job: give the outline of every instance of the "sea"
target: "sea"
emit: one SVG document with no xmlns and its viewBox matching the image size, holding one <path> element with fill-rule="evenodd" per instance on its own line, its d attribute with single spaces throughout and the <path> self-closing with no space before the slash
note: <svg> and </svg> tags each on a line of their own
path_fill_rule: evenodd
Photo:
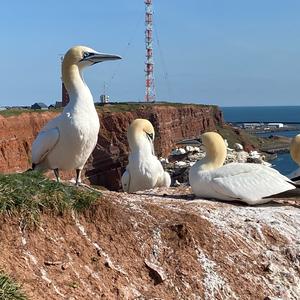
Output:
<svg viewBox="0 0 300 300">
<path fill-rule="evenodd" d="M 299 129 L 294 131 L 280 131 L 279 135 L 290 137 L 292 137 L 300 133 L 300 111 L 300 106 L 252 106 L 250 107 L 222 107 L 224 118 L 225 121 L 231 123 L 263 122 L 266 123 L 273 122 L 277 122 L 292 125 L 290 124 L 295 124 Z M 289 153 L 281 153 L 283 154 L 278 154 L 277 158 L 271 161 L 273 167 L 283 174 L 287 175 L 293 171 L 298 167 L 296 163 L 292 160 Z M 268 137 L 269 135 L 275 133 L 264 133 L 256 135 L 263 137 Z"/>
</svg>

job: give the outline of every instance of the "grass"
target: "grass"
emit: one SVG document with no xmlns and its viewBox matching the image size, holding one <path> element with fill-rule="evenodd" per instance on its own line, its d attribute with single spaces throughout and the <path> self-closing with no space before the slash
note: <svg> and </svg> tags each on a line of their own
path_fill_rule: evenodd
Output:
<svg viewBox="0 0 300 300">
<path fill-rule="evenodd" d="M 100 197 L 101 193 L 84 189 L 79 187 L 64 185 L 48 179 L 36 172 L 28 172 L 24 173 L 5 175 L 0 174 L 0 214 L 13 215 L 20 214 L 25 224 L 33 226 L 38 224 L 41 212 L 49 212 L 56 215 L 62 215 L 67 212 L 73 210 L 76 212 L 81 212 L 91 207 L 96 201 Z"/>
<path fill-rule="evenodd" d="M 216 106 L 212 105 L 197 104 L 187 103 L 182 103 L 162 102 L 149 103 L 143 102 L 135 102 L 137 103 L 132 102 L 128 103 L 124 102 L 125 103 L 118 102 L 120 103 L 110 103 L 103 106 L 104 105 L 96 105 L 96 107 L 98 111 L 109 112 L 120 112 L 135 111 L 139 109 L 148 109 L 152 107 L 163 106 L 171 106 L 175 107 L 186 106 L 192 106 L 211 107 L 216 108 Z"/>
<path fill-rule="evenodd" d="M 2 110 L 0 111 L 0 115 L 4 117 L 17 116 L 23 113 L 27 113 L 32 111 L 28 109 L 5 109 L 7 110 Z"/>
<path fill-rule="evenodd" d="M 260 148 L 262 141 L 262 139 L 257 137 L 253 135 L 248 134 L 245 130 L 239 130 L 239 134 L 236 133 L 234 129 L 230 127 L 225 125 L 224 127 L 217 127 L 217 131 L 221 134 L 223 138 L 227 140 L 229 147 L 231 147 L 232 148 L 235 143 L 241 143 L 245 142 L 254 146 L 258 149 Z"/>
<path fill-rule="evenodd" d="M 38 113 L 49 112 L 53 111 L 56 112 L 60 112 L 63 110 L 61 109 L 56 109 L 44 110 L 22 109 L 8 109 L 4 110 L 1 110 L 0 113 L 1 116 L 6 117 L 16 116 L 20 115 L 24 113 Z"/>
<path fill-rule="evenodd" d="M 28 299 L 22 291 L 21 292 L 20 286 L 7 276 L 4 272 L 0 270 L 0 300 L 26 300 Z"/>
<path fill-rule="evenodd" d="M 103 106 L 96 103 L 96 107 L 98 111 L 109 112 L 120 112 L 135 111 L 139 109 L 147 109 L 154 106 L 171 106 L 175 107 L 186 106 L 191 106 L 210 107 L 217 108 L 217 105 L 211 105 L 192 103 L 181 103 L 162 101 L 152 103 L 142 102 L 119 102 L 115 103 L 113 102 Z M 62 112 L 63 108 L 54 109 L 46 110 L 19 109 L 8 109 L 0 111 L 0 115 L 4 117 L 17 116 L 23 113 L 32 113 L 36 112 L 41 113 L 50 111 L 51 112 L 58 112 L 58 113 Z"/>
</svg>

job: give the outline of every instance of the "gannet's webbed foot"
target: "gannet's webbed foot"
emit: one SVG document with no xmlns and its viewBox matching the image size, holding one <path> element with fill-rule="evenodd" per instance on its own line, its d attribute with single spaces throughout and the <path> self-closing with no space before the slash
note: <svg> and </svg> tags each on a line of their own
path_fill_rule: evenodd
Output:
<svg viewBox="0 0 300 300">
<path fill-rule="evenodd" d="M 76 169 L 76 179 L 75 186 L 79 186 L 81 184 L 81 180 L 80 175 L 81 177 L 81 171 L 83 170 L 79 169 Z"/>
<path fill-rule="evenodd" d="M 59 169 L 57 168 L 53 170 L 57 181 L 59 184 L 60 180 L 59 173 Z"/>
</svg>

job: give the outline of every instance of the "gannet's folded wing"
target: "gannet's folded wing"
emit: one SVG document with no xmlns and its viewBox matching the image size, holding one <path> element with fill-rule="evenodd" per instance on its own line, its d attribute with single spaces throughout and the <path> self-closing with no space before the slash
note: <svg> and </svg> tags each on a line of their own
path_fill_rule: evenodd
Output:
<svg viewBox="0 0 300 300">
<path fill-rule="evenodd" d="M 32 163 L 37 164 L 44 160 L 47 155 L 53 148 L 55 146 L 59 139 L 59 129 L 57 128 L 52 128 L 47 130 L 46 130 L 39 133 L 32 145 Z"/>
<path fill-rule="evenodd" d="M 126 170 L 123 174 L 121 179 L 122 187 L 124 192 L 128 192 L 129 191 L 130 179 L 130 174 L 128 170 Z"/>
<path fill-rule="evenodd" d="M 223 167 L 217 170 L 216 169 L 216 174 L 213 174 L 212 181 L 212 186 L 214 190 L 225 197 L 227 196 L 232 198 L 249 200 L 249 202 L 280 193 L 289 190 L 296 188 L 289 183 L 289 179 L 273 169 L 265 166 L 254 164 L 251 166 L 247 165 L 240 163 L 242 164 L 232 164 L 230 173 L 229 171 L 230 164 L 225 169 L 224 176 L 222 176 L 222 171 Z"/>
</svg>

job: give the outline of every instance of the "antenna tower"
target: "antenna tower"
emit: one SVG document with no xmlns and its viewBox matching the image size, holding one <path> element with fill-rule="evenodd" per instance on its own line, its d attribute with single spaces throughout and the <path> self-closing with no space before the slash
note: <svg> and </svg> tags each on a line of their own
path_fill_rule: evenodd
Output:
<svg viewBox="0 0 300 300">
<path fill-rule="evenodd" d="M 152 39 L 153 33 L 152 35 L 153 21 L 153 17 L 152 0 L 145 0 L 145 27 L 146 25 L 145 34 L 146 57 L 145 68 L 146 85 L 145 94 L 145 101 L 148 102 L 154 102 L 155 100 L 155 89 L 154 85 L 153 66 L 154 66 L 153 59 L 153 52 Z"/>
</svg>

